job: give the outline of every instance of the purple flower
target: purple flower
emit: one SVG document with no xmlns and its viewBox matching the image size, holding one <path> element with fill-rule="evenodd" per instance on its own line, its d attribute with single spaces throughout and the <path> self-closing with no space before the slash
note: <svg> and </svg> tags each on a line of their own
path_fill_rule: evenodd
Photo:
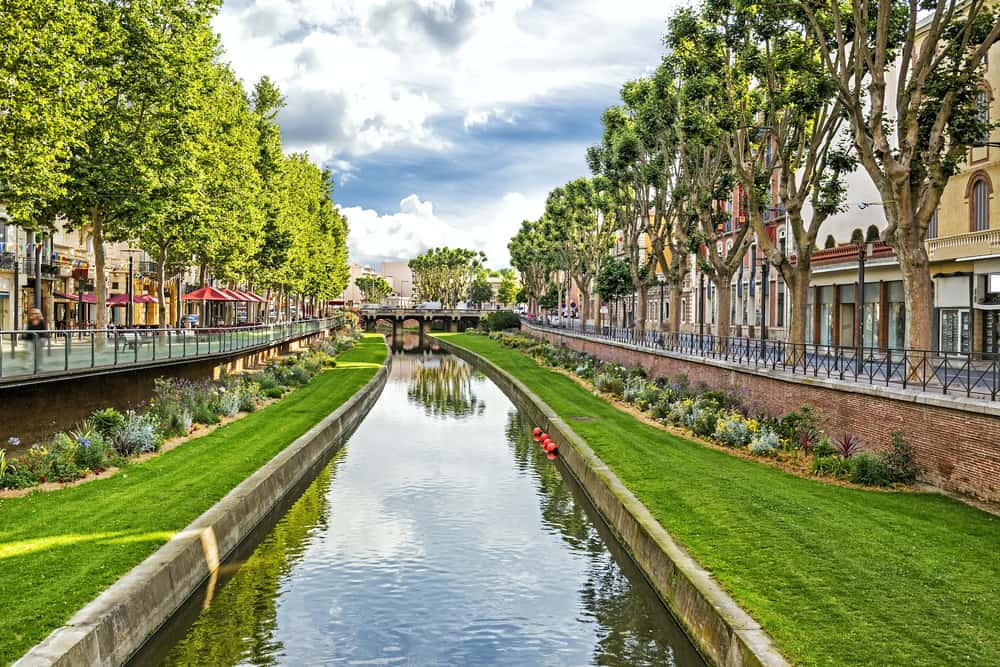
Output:
<svg viewBox="0 0 1000 667">
<path fill-rule="evenodd" d="M 21 444 L 21 440 L 17 437 L 16 436 L 12 436 L 8 438 L 8 444 L 11 446 L 15 447 L 20 445 Z"/>
<path fill-rule="evenodd" d="M 80 438 L 82 439 L 78 440 L 78 445 L 83 447 L 88 449 L 91 445 L 91 441 L 87 438 Z"/>
</svg>

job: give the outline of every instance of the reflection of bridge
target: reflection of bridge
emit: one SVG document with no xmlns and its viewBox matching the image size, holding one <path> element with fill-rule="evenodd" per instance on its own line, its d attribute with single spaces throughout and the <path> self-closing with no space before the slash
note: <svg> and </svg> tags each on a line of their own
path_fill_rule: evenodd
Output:
<svg viewBox="0 0 1000 667">
<path fill-rule="evenodd" d="M 392 334 L 394 342 L 401 334 L 404 322 L 409 321 L 415 321 L 418 325 L 421 345 L 423 344 L 426 331 L 435 324 L 451 332 L 463 331 L 468 328 L 477 326 L 480 320 L 488 311 L 473 310 L 441 309 L 436 310 L 413 308 L 393 308 L 388 306 L 361 310 L 360 316 L 361 321 L 367 330 L 373 331 L 379 321 L 392 325 Z"/>
</svg>

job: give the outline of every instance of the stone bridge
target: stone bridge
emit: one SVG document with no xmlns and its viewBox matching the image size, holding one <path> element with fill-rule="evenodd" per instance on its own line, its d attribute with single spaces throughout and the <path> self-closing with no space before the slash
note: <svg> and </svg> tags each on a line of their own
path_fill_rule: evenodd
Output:
<svg viewBox="0 0 1000 667">
<path fill-rule="evenodd" d="M 478 325 L 480 321 L 489 311 L 482 310 L 454 309 L 440 309 L 436 310 L 413 308 L 395 308 L 387 307 L 364 309 L 360 312 L 360 321 L 367 331 L 373 331 L 380 321 L 392 326 L 393 342 L 402 334 L 404 322 L 413 321 L 418 325 L 421 345 L 424 341 L 425 333 L 435 324 L 451 332 L 459 332 Z"/>
</svg>

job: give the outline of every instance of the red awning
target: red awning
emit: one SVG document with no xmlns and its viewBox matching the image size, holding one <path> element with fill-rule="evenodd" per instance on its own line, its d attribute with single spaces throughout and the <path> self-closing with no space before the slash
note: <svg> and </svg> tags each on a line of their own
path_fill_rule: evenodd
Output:
<svg viewBox="0 0 1000 667">
<path fill-rule="evenodd" d="M 211 287 L 205 287 L 196 290 L 183 296 L 181 300 L 196 301 L 211 301 L 230 302 L 238 300 L 233 296 L 228 294 L 227 291 Z"/>
<path fill-rule="evenodd" d="M 159 304 L 157 297 L 150 295 L 139 295 L 134 297 L 134 303 L 147 304 Z"/>
<path fill-rule="evenodd" d="M 65 299 L 76 302 L 80 301 L 79 295 L 71 293 L 53 292 L 53 297 Z M 89 294 L 84 294 L 82 298 L 84 303 L 96 304 L 96 296 Z"/>
</svg>

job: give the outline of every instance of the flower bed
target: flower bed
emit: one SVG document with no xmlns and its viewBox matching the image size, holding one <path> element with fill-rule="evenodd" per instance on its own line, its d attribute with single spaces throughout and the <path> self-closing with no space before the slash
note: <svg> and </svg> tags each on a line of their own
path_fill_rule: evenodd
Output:
<svg viewBox="0 0 1000 667">
<path fill-rule="evenodd" d="M 878 453 L 866 452 L 864 443 L 852 434 L 827 434 L 822 430 L 820 415 L 809 405 L 783 415 L 755 414 L 741 396 L 718 391 L 690 382 L 683 374 L 670 378 L 648 378 L 641 367 L 626 368 L 614 363 L 603 362 L 591 355 L 516 334 L 493 332 L 489 337 L 505 347 L 523 351 L 544 365 L 571 373 L 610 398 L 624 402 L 661 423 L 685 430 L 710 443 L 773 461 L 794 472 L 867 486 L 883 487 L 913 485 L 920 471 L 913 461 L 912 449 L 901 432 L 894 432 L 888 447 Z"/>
<path fill-rule="evenodd" d="M 349 338 L 320 342 L 308 350 L 272 362 L 260 371 L 234 376 L 225 376 L 218 381 L 195 381 L 173 378 L 160 378 L 155 381 L 154 396 L 142 410 L 128 410 L 123 413 L 113 408 L 98 410 L 72 430 L 58 433 L 43 442 L 33 444 L 17 458 L 8 457 L 6 449 L 0 449 L 0 489 L 29 489 L 48 483 L 69 483 L 100 475 L 107 469 L 121 467 L 137 457 L 159 451 L 165 440 L 188 436 L 200 425 L 207 426 L 219 424 L 223 419 L 254 411 L 267 400 L 280 398 L 293 389 L 307 384 L 323 369 L 335 366 L 337 354 L 352 348 L 358 335 L 354 334 Z M 8 447 L 17 448 L 25 446 L 17 437 L 8 439 Z"/>
</svg>

